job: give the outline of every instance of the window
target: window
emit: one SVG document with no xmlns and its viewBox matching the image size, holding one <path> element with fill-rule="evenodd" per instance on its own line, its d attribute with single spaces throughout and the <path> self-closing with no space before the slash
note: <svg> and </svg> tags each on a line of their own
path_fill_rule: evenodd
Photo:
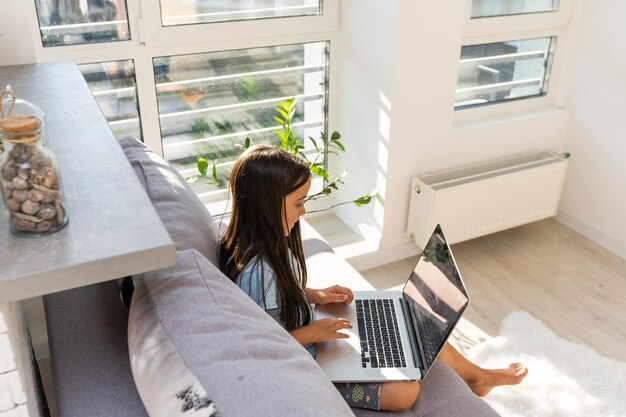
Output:
<svg viewBox="0 0 626 417">
<path fill-rule="evenodd" d="M 130 35 L 125 0 L 97 0 L 81 1 L 35 0 L 39 23 L 41 39 L 44 47 L 130 40 Z"/>
<path fill-rule="evenodd" d="M 508 1 L 496 0 L 472 0 L 471 18 L 475 18 L 501 16 L 543 12 L 556 11 L 559 7 L 559 0 L 512 0 Z"/>
<path fill-rule="evenodd" d="M 556 104 L 556 93 L 550 89 L 556 83 L 550 83 L 552 71 L 559 71 L 562 64 L 559 51 L 564 47 L 565 37 L 571 16 L 572 0 L 466 0 L 466 16 L 460 53 L 454 102 L 455 122 L 462 123 L 478 118 L 504 116 L 519 112 L 533 111 Z"/>
<path fill-rule="evenodd" d="M 134 65 L 132 60 L 105 62 L 93 64 L 80 64 L 79 68 L 115 135 L 119 138 L 129 134 L 142 138 L 141 132 L 134 71 Z"/>
<path fill-rule="evenodd" d="M 234 161 L 242 151 L 247 137 L 254 143 L 277 142 L 275 114 L 278 102 L 295 96 L 297 104 L 293 125 L 295 134 L 305 139 L 305 152 L 314 150 L 307 137 L 318 138 L 327 131 L 329 39 L 338 25 L 338 1 L 325 4 L 323 0 L 256 0 L 234 1 L 210 0 L 30 0 L 35 2 L 37 32 L 32 35 L 43 40 L 36 50 L 39 61 L 66 59 L 75 60 L 116 136 L 132 134 L 142 138 L 146 144 L 160 153 L 186 177 L 198 176 L 197 160 L 202 156 L 215 166 L 222 184 L 216 184 L 203 177 L 191 185 L 214 214 L 224 213 L 227 192 L 223 186 Z M 315 179 L 311 191 L 321 190 L 322 179 Z"/>
<path fill-rule="evenodd" d="M 227 21 L 248 20 L 253 19 L 277 17 L 313 15 L 322 13 L 320 0 L 269 0 L 229 1 L 171 0 L 160 0 L 162 19 L 162 25 L 166 26 Z"/>
<path fill-rule="evenodd" d="M 546 94 L 556 38 L 543 38 L 511 41 L 474 45 L 467 45 L 462 47 L 455 103 L 455 108 L 487 104 L 501 101 L 540 96 Z"/>
<path fill-rule="evenodd" d="M 301 138 L 319 137 L 319 133 L 325 130 L 328 42 L 311 43 L 154 58 L 154 64 L 159 115 L 164 157 L 187 177 L 197 174 L 197 159 L 202 156 L 208 161 L 215 161 L 218 174 L 222 179 L 226 178 L 246 139 L 250 138 L 253 143 L 281 143 L 274 130 L 281 128 L 274 119 L 278 102 L 294 97 L 298 100 L 294 120 L 294 134 Z M 227 198 L 224 187 L 201 180 L 193 183 L 194 188 L 204 202 L 208 204 L 218 202 Z"/>
</svg>

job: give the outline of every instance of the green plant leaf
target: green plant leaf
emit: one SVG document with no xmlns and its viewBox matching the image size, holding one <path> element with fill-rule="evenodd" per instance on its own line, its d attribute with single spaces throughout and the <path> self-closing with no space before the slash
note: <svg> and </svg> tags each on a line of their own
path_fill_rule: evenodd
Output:
<svg viewBox="0 0 626 417">
<path fill-rule="evenodd" d="M 311 166 L 310 169 L 311 173 L 313 173 L 313 174 L 321 177 L 325 180 L 329 179 L 329 175 L 327 171 L 321 167 L 319 166 Z"/>
<path fill-rule="evenodd" d="M 206 159 L 204 158 L 198 158 L 197 163 L 197 168 L 200 173 L 202 177 L 206 177 L 208 167 L 208 163 Z"/>
<path fill-rule="evenodd" d="M 331 141 L 338 141 L 341 137 L 340 133 L 336 131 L 334 131 L 331 135 Z"/>
<path fill-rule="evenodd" d="M 248 137 L 246 137 L 243 144 L 238 144 L 240 143 L 234 144 L 235 147 L 243 149 L 248 149 L 252 144 L 252 142 L 250 138 Z"/>
<path fill-rule="evenodd" d="M 286 124 L 283 120 L 276 116 L 274 116 L 274 120 L 284 129 L 286 128 Z"/>
<path fill-rule="evenodd" d="M 309 139 L 312 143 L 317 152 L 319 152 L 319 148 L 317 142 L 313 137 L 309 136 Z"/>
<path fill-rule="evenodd" d="M 291 98 L 284 101 L 279 102 L 278 105 L 277 109 L 279 108 L 283 109 L 288 115 L 291 112 L 294 107 L 294 98 Z"/>
<path fill-rule="evenodd" d="M 335 146 L 345 152 L 345 148 L 343 144 L 338 140 L 334 140 L 336 141 L 333 141 L 333 145 L 337 145 Z"/>
<path fill-rule="evenodd" d="M 289 117 L 288 113 L 284 111 L 284 110 L 280 108 L 276 108 L 277 112 L 281 115 L 283 116 L 284 120 L 290 120 L 291 118 Z"/>
<path fill-rule="evenodd" d="M 280 131 L 276 129 L 274 131 L 281 140 L 283 143 L 285 140 L 285 134 L 284 136 L 283 132 Z"/>
<path fill-rule="evenodd" d="M 217 175 L 217 160 L 213 160 L 212 175 L 212 177 L 218 184 L 219 182 Z"/>
<path fill-rule="evenodd" d="M 370 203 L 374 197 L 378 194 L 378 190 L 374 189 L 369 193 L 360 197 L 353 201 L 358 207 L 365 205 Z"/>
</svg>

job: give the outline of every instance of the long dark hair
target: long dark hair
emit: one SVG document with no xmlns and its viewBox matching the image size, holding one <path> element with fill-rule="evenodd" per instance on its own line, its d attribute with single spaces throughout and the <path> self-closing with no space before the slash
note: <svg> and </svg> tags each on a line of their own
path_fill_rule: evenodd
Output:
<svg viewBox="0 0 626 417">
<path fill-rule="evenodd" d="M 265 261 L 272 269 L 276 278 L 277 300 L 281 321 L 288 331 L 311 322 L 311 314 L 304 290 L 307 279 L 306 267 L 300 232 L 299 222 L 296 222 L 288 236 L 284 236 L 283 215 L 286 219 L 284 197 L 302 186 L 309 180 L 311 174 L 308 165 L 301 159 L 282 149 L 267 145 L 254 145 L 244 152 L 237 160 L 231 172 L 229 182 L 233 205 L 231 219 L 224 234 L 220 238 L 220 268 L 233 282 L 253 259 L 262 274 L 261 264 Z M 289 249 L 298 264 L 292 265 Z M 261 273 L 260 289 L 264 289 L 264 278 Z"/>
</svg>

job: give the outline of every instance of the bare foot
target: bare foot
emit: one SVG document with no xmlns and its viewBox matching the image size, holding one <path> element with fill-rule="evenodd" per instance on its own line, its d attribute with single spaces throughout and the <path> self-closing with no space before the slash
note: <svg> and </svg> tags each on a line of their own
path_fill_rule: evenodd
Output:
<svg viewBox="0 0 626 417">
<path fill-rule="evenodd" d="M 515 385 L 520 383 L 528 373 L 528 369 L 525 364 L 517 363 L 511 363 L 508 368 L 498 369 L 483 369 L 480 375 L 476 376 L 476 378 L 468 384 L 469 386 L 475 394 L 481 397 L 485 396 L 495 387 L 503 385 Z"/>
</svg>

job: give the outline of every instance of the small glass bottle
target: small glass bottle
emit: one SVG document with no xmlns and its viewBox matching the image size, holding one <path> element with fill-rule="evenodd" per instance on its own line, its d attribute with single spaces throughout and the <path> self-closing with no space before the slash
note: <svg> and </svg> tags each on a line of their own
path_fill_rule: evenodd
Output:
<svg viewBox="0 0 626 417">
<path fill-rule="evenodd" d="M 39 108 L 24 100 L 16 102 L 16 98 L 11 91 L 5 91 L 0 96 L 0 138 L 4 145 L 4 152 L 0 157 L 0 181 L 3 198 L 10 215 L 10 231 L 17 236 L 37 237 L 53 233 L 63 228 L 68 222 L 56 159 L 50 149 L 46 146 L 44 116 Z"/>
</svg>

